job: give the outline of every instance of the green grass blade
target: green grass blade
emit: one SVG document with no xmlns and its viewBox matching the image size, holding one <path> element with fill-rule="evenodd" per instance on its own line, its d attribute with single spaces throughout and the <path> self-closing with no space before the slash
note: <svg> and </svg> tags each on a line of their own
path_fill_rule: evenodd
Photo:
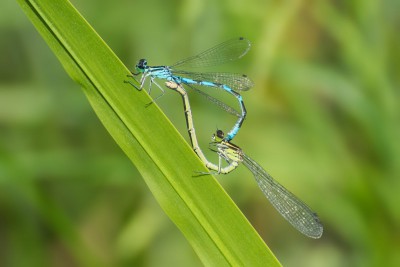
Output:
<svg viewBox="0 0 400 267">
<path fill-rule="evenodd" d="M 126 68 L 97 34 L 67 0 L 34 0 L 30 1 L 18 0 L 22 8 L 58 58 L 71 77 L 82 86 L 86 95 L 99 118 L 114 139 L 139 170 L 156 199 L 167 214 L 183 233 L 205 265 L 222 266 L 230 265 L 239 266 L 280 266 L 278 261 L 239 210 L 212 176 L 192 177 L 194 170 L 202 171 L 204 167 L 184 140 L 155 104 L 145 109 L 145 104 L 151 101 L 147 94 L 136 90 L 123 82 L 129 72 Z"/>
</svg>

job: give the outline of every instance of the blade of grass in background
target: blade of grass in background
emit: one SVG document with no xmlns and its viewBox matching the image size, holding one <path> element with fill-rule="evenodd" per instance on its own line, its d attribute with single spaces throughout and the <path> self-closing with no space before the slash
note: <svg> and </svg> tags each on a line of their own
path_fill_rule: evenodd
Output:
<svg viewBox="0 0 400 267">
<path fill-rule="evenodd" d="M 68 1 L 61 0 L 53 1 L 28 1 L 18 0 L 19 4 L 46 41 L 71 77 L 82 86 L 84 91 L 96 113 L 110 134 L 139 170 L 156 199 L 167 214 L 183 233 L 205 265 L 223 266 L 227 265 L 266 266 L 281 266 L 259 236 L 212 176 L 192 178 L 193 171 L 204 170 L 204 167 L 180 135 L 155 105 L 145 108 L 145 104 L 151 101 L 147 94 L 137 91 L 123 82 L 128 71 L 118 59 Z"/>
</svg>

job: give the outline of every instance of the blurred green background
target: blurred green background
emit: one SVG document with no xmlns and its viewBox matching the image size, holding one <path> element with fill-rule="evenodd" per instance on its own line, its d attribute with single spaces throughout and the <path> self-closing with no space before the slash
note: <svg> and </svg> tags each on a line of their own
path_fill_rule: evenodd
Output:
<svg viewBox="0 0 400 267">
<path fill-rule="evenodd" d="M 233 37 L 244 36 L 253 41 L 252 49 L 244 59 L 219 69 L 247 73 L 255 82 L 255 88 L 243 94 L 248 111 L 247 118 L 234 142 L 259 163 L 279 181 L 317 211 L 326 228 L 320 240 L 308 239 L 297 232 L 276 213 L 259 190 L 250 173 L 244 167 L 218 179 L 276 255 L 284 266 L 400 266 L 400 147 L 399 72 L 400 66 L 399 1 L 239 1 L 164 1 L 160 0 L 130 1 L 125 0 L 107 1 L 86 0 L 72 2 L 126 65 L 132 69 L 139 58 L 146 57 L 151 65 L 170 64 Z M 81 90 L 67 75 L 53 54 L 14 1 L 5 0 L 0 7 L 0 266 L 201 266 L 201 263 L 183 236 L 158 206 L 137 171 L 101 125 Z M 193 96 L 195 122 L 201 145 L 205 149 L 214 128 L 232 124 L 234 120 Z M 180 95 L 168 92 L 158 103 L 188 141 Z"/>
</svg>

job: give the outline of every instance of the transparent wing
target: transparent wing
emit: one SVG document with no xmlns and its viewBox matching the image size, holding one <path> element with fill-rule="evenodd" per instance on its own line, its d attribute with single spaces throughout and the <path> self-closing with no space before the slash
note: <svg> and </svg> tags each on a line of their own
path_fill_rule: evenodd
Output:
<svg viewBox="0 0 400 267">
<path fill-rule="evenodd" d="M 211 48 L 199 54 L 185 59 L 177 62 L 170 67 L 178 67 L 182 69 L 187 68 L 194 68 L 207 67 L 219 65 L 231 61 L 236 60 L 244 56 L 249 50 L 251 45 L 250 41 L 242 37 L 240 37 L 222 43 Z"/>
<path fill-rule="evenodd" d="M 235 109 L 219 100 L 209 95 L 202 90 L 197 87 L 202 87 L 199 85 L 195 85 L 197 86 L 186 84 L 185 85 L 202 96 L 209 101 L 214 104 L 221 109 L 237 117 L 242 117 L 242 115 Z"/>
<path fill-rule="evenodd" d="M 190 72 L 171 69 L 172 74 L 177 76 L 191 79 L 197 81 L 203 81 L 210 82 L 218 84 L 223 84 L 236 91 L 246 91 L 253 87 L 254 83 L 246 75 L 242 74 L 233 73 L 213 72 L 207 72 L 203 73 L 195 72 Z"/>
<path fill-rule="evenodd" d="M 323 227 L 316 213 L 311 210 L 307 205 L 290 192 L 277 182 L 260 166 L 253 160 L 246 155 L 243 155 L 243 164 L 251 171 L 252 171 L 259 186 L 263 193 L 280 214 L 299 231 L 309 237 L 318 238 L 323 234 Z"/>
</svg>

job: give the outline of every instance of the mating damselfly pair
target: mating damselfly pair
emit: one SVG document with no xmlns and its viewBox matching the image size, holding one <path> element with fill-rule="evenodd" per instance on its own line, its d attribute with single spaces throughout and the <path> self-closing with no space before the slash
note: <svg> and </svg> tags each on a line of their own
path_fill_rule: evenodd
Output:
<svg viewBox="0 0 400 267">
<path fill-rule="evenodd" d="M 208 169 L 217 174 L 225 174 L 231 172 L 241 163 L 252 172 L 259 187 L 264 194 L 277 211 L 299 231 L 309 237 L 318 238 L 322 235 L 323 227 L 317 215 L 303 202 L 277 182 L 258 164 L 244 153 L 238 146 L 230 142 L 238 132 L 246 116 L 246 109 L 242 97 L 238 92 L 248 90 L 253 86 L 253 82 L 245 75 L 240 74 L 215 72 L 197 72 L 187 71 L 186 68 L 192 68 L 209 67 L 221 64 L 241 58 L 249 51 L 251 44 L 247 39 L 241 37 L 227 41 L 211 48 L 199 54 L 180 61 L 170 66 L 148 66 L 146 59 L 141 59 L 136 66 L 136 72 L 131 75 L 142 74 L 139 87 L 130 82 L 138 90 L 142 89 L 148 77 L 150 80 L 148 93 L 151 93 L 151 85 L 155 84 L 163 93 L 152 100 L 155 101 L 165 93 L 163 87 L 159 85 L 155 79 L 166 80 L 166 87 L 176 91 L 181 94 L 183 100 L 187 126 L 193 149 Z M 213 140 L 210 144 L 210 149 L 218 154 L 219 158 L 218 164 L 213 164 L 206 158 L 198 144 L 196 135 L 188 96 L 183 86 L 190 88 L 199 93 L 228 113 L 238 116 L 238 120 L 230 131 L 225 136 L 223 131 L 219 130 L 213 135 Z M 199 88 L 203 86 L 221 89 L 236 98 L 242 111 L 239 113 L 233 108 L 221 101 L 207 94 Z M 228 166 L 222 167 L 222 162 L 227 162 Z"/>
</svg>

